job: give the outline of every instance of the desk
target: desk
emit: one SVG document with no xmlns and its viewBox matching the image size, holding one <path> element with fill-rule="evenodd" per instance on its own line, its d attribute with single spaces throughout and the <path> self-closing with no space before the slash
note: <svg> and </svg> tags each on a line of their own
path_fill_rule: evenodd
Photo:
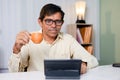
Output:
<svg viewBox="0 0 120 80">
<path fill-rule="evenodd" d="M 90 70 L 85 74 L 82 75 L 80 80 L 120 80 L 120 67 L 112 67 L 112 65 L 105 65 L 103 66 L 99 66 L 95 68 Z"/>
<path fill-rule="evenodd" d="M 120 68 L 114 67 L 111 66 L 113 65 L 105 65 L 103 66 L 99 66 L 93 69 L 91 69 L 85 74 L 81 75 L 81 76 L 80 80 L 120 80 Z M 26 72 L 12 73 L 4 73 L 0 74 L 0 80 L 45 80 L 44 74 L 42 74 L 42 73 L 38 71 L 33 71 L 35 72 Z"/>
</svg>

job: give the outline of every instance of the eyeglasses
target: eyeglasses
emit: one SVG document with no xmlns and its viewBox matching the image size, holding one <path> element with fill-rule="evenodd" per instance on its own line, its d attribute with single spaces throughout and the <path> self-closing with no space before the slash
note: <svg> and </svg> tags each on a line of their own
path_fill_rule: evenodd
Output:
<svg viewBox="0 0 120 80">
<path fill-rule="evenodd" d="M 61 26 L 63 24 L 63 20 L 56 20 L 48 19 L 43 20 L 45 21 L 45 24 L 49 25 L 49 26 L 53 24 L 54 21 L 56 26 Z"/>
</svg>

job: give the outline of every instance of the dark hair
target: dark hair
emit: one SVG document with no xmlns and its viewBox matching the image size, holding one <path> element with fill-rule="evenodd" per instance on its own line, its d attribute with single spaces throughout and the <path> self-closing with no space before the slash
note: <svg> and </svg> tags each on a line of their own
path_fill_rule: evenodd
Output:
<svg viewBox="0 0 120 80">
<path fill-rule="evenodd" d="M 54 4 L 47 4 L 44 6 L 43 7 L 40 13 L 39 20 L 40 18 L 42 22 L 46 15 L 49 16 L 56 13 L 56 12 L 60 12 L 62 17 L 61 19 L 63 20 L 64 16 L 64 13 L 61 9 L 61 7 Z"/>
</svg>

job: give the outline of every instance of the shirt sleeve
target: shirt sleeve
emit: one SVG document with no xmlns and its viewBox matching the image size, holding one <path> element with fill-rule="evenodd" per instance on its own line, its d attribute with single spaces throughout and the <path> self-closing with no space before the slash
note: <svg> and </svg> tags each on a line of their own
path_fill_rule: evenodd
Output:
<svg viewBox="0 0 120 80">
<path fill-rule="evenodd" d="M 19 70 L 20 57 L 20 55 L 18 54 L 12 54 L 10 57 L 8 64 L 9 73 L 10 72 L 18 72 Z"/>
<path fill-rule="evenodd" d="M 71 48 L 71 50 L 72 58 L 76 59 L 80 59 L 85 62 L 87 62 L 87 67 L 88 69 L 98 66 L 98 62 L 95 56 L 90 54 L 86 49 L 85 51 L 85 47 L 84 49 L 74 38 L 73 41 L 70 48 Z"/>
<path fill-rule="evenodd" d="M 24 46 L 21 48 L 21 52 L 20 52 L 17 54 L 12 53 L 12 56 L 11 54 L 10 58 L 8 62 L 8 66 L 9 72 L 23 72 L 25 67 L 29 66 L 28 65 L 28 51 L 26 46 Z"/>
</svg>

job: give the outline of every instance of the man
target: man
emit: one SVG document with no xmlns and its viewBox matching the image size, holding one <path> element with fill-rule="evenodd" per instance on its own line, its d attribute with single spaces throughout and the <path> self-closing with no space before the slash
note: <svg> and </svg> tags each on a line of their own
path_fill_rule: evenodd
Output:
<svg viewBox="0 0 120 80">
<path fill-rule="evenodd" d="M 35 44 L 31 41 L 30 36 L 31 35 L 29 32 L 25 31 L 20 32 L 17 36 L 16 39 L 15 43 L 13 47 L 13 53 L 10 58 L 9 65 L 9 71 L 11 72 L 15 72 L 24 71 L 24 70 L 27 66 L 27 71 L 39 71 L 37 70 L 44 72 L 44 59 L 80 59 L 84 62 L 82 62 L 81 73 L 84 73 L 88 70 L 86 69 L 92 68 L 98 65 L 97 59 L 93 56 L 88 53 L 73 37 L 67 34 L 62 34 L 64 33 L 60 32 L 62 25 L 64 21 L 63 19 L 64 17 L 64 13 L 59 6 L 58 6 L 54 4 L 46 4 L 42 9 L 40 13 L 40 15 L 38 19 L 38 22 L 42 29 L 41 31 L 43 35 L 43 39 L 41 43 L 37 44 Z"/>
</svg>

